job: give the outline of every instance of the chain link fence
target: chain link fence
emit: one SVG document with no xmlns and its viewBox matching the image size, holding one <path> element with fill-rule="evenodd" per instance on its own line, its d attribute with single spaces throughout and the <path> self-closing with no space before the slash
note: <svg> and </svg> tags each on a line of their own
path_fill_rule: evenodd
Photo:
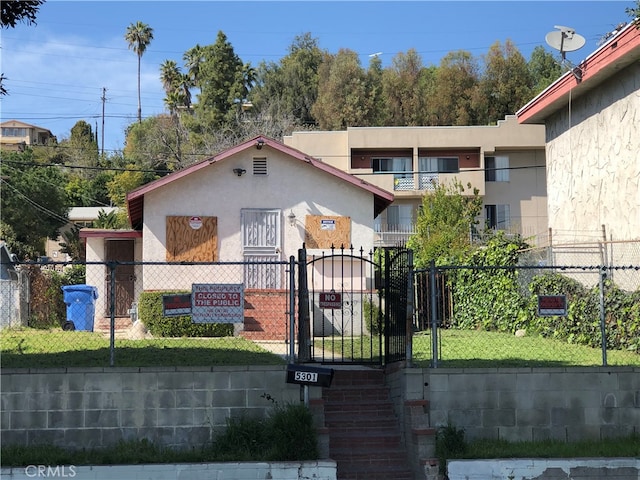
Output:
<svg viewBox="0 0 640 480">
<path fill-rule="evenodd" d="M 416 290 L 413 349 L 415 362 L 432 366 L 479 367 L 640 365 L 640 244 L 636 242 L 602 242 L 590 244 L 563 245 L 521 252 L 519 265 L 511 267 L 481 266 L 441 266 L 415 271 Z"/>
<path fill-rule="evenodd" d="M 156 366 L 283 363 L 291 354 L 292 322 L 295 300 L 291 294 L 292 262 L 257 261 L 252 262 L 180 263 L 151 262 L 71 263 L 15 263 L 5 266 L 12 270 L 12 278 L 3 283 L 0 311 L 3 326 L 1 339 L 2 367 Z"/>
<path fill-rule="evenodd" d="M 295 357 L 298 307 L 297 263 L 292 257 L 289 262 L 258 260 L 251 262 L 177 263 L 164 262 L 58 263 L 15 262 L 1 265 L 0 288 L 0 361 L 3 367 L 196 366 L 222 364 L 260 364 L 283 363 Z M 602 242 L 591 245 L 557 246 L 520 253 L 520 265 L 512 267 L 445 266 L 414 271 L 413 332 L 410 361 L 419 366 L 455 366 L 468 367 L 640 365 L 640 244 L 636 242 Z M 563 298 L 566 302 L 560 314 L 540 313 L 540 297 Z"/>
</svg>

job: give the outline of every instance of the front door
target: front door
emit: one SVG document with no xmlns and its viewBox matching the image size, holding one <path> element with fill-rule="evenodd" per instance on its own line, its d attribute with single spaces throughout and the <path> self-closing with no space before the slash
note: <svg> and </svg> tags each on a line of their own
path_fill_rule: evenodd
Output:
<svg viewBox="0 0 640 480">
<path fill-rule="evenodd" d="M 135 265 L 129 264 L 120 264 L 120 262 L 134 262 L 134 240 L 106 240 L 106 258 L 107 262 L 116 262 L 115 269 L 107 268 L 106 277 L 106 290 L 107 294 L 106 309 L 105 315 L 110 317 L 111 281 L 111 272 L 115 272 L 115 317 L 125 317 L 130 316 L 128 312 L 134 300 Z"/>
<path fill-rule="evenodd" d="M 283 271 L 281 264 L 271 264 L 267 262 L 279 262 L 281 249 L 281 209 L 241 209 L 241 216 L 242 246 L 245 265 L 244 279 L 245 288 L 274 289 L 281 288 Z"/>
</svg>

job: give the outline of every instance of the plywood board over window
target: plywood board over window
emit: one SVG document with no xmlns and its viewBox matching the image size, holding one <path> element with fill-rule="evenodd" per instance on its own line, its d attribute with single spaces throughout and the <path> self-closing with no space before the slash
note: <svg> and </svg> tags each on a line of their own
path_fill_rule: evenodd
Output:
<svg viewBox="0 0 640 480">
<path fill-rule="evenodd" d="M 305 244 L 307 248 L 314 248 L 327 249 L 333 246 L 338 249 L 342 247 L 349 248 L 351 241 L 351 217 L 339 216 L 307 215 L 305 219 Z"/>
<path fill-rule="evenodd" d="M 218 261 L 217 244 L 217 217 L 205 216 L 166 216 L 166 261 L 186 261 L 199 262 Z"/>
</svg>

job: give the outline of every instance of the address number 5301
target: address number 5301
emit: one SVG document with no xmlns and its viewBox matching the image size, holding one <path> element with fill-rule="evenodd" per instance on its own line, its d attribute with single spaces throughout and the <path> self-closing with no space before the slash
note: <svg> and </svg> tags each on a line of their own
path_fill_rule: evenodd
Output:
<svg viewBox="0 0 640 480">
<path fill-rule="evenodd" d="M 318 380 L 318 373 L 314 372 L 295 371 L 294 377 L 295 381 L 307 382 L 312 383 L 316 383 Z"/>
</svg>

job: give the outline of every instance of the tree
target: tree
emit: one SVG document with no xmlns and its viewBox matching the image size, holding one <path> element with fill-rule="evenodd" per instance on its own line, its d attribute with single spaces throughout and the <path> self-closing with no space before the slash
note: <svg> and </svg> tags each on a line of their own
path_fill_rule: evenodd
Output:
<svg viewBox="0 0 640 480">
<path fill-rule="evenodd" d="M 141 94 L 140 90 L 141 72 L 141 59 L 146 49 L 153 39 L 153 29 L 147 25 L 139 21 L 137 23 L 129 25 L 124 38 L 128 43 L 128 47 L 136 53 L 138 62 L 137 63 L 137 79 L 138 101 L 138 121 L 140 124 L 142 120 L 141 107 Z"/>
<path fill-rule="evenodd" d="M 235 53 L 225 34 L 219 30 L 215 44 L 203 47 L 203 60 L 199 65 L 197 85 L 200 89 L 195 109 L 197 119 L 195 129 L 219 128 L 231 121 L 235 120 L 236 106 L 241 103 L 245 94 L 244 76 L 243 71 L 244 66 L 241 60 Z"/>
<path fill-rule="evenodd" d="M 23 0 L 21 1 L 5 1 L 0 3 L 1 13 L 1 23 L 2 28 L 15 28 L 18 22 L 23 22 L 29 25 L 36 25 L 36 16 L 41 5 L 45 3 L 45 0 Z"/>
<path fill-rule="evenodd" d="M 406 53 L 399 52 L 392 60 L 392 66 L 383 72 L 383 94 L 387 112 L 387 125 L 401 126 L 410 125 L 414 126 L 426 124 L 426 103 L 429 96 L 428 92 L 424 89 L 427 85 L 423 80 L 423 75 L 428 72 L 423 67 L 422 59 L 415 49 L 411 49 Z"/>
<path fill-rule="evenodd" d="M 508 115 L 512 115 L 532 97 L 532 79 L 525 60 L 512 41 L 507 40 L 503 47 L 499 42 L 495 42 L 484 57 L 485 69 L 478 86 L 478 93 L 473 104 L 478 116 L 477 120 L 478 124 L 494 124 Z"/>
<path fill-rule="evenodd" d="M 467 51 L 456 51 L 448 54 L 442 59 L 435 75 L 434 93 L 431 98 L 430 107 L 431 117 L 429 125 L 475 125 L 476 117 L 472 107 L 472 99 L 478 84 L 479 78 L 477 60 Z"/>
<path fill-rule="evenodd" d="M 640 29 L 640 0 L 636 0 L 635 5 L 635 7 L 629 7 L 625 9 L 625 12 L 631 17 L 632 21 L 636 24 L 636 28 Z"/>
<path fill-rule="evenodd" d="M 528 65 L 529 72 L 532 79 L 532 96 L 535 96 L 561 76 L 562 72 L 561 64 L 554 58 L 553 54 L 549 53 L 541 46 L 536 46 L 532 53 Z"/>
<path fill-rule="evenodd" d="M 463 185 L 456 181 L 450 185 L 439 184 L 433 192 L 426 193 L 423 197 L 421 209 L 418 214 L 416 225 L 416 233 L 409 238 L 408 245 L 415 253 L 416 265 L 422 267 L 427 266 L 432 260 L 439 264 L 452 264 L 463 255 L 470 245 L 471 232 L 478 222 L 477 217 L 481 214 L 482 204 L 482 199 L 478 194 L 478 190 L 474 189 L 467 194 Z M 470 183 L 466 188 L 471 189 Z"/>
<path fill-rule="evenodd" d="M 69 203 L 64 189 L 66 179 L 59 166 L 42 166 L 33 163 L 31 150 L 20 153 L 11 152 L 0 164 L 0 178 L 2 178 L 1 201 L 2 220 L 8 227 L 3 228 L 3 236 L 7 236 L 6 240 L 10 249 L 20 257 L 34 258 L 44 253 L 44 238 L 57 239 L 60 228 L 68 222 Z"/>
<path fill-rule="evenodd" d="M 68 166 L 78 167 L 75 174 L 84 178 L 90 178 L 95 175 L 96 170 L 90 170 L 98 166 L 98 145 L 91 125 L 84 120 L 80 120 L 72 127 L 69 139 L 60 141 L 61 160 Z M 89 167 L 88 169 L 81 167 Z"/>
<path fill-rule="evenodd" d="M 335 130 L 345 129 L 350 126 L 362 126 L 369 112 L 368 96 L 366 91 L 367 83 L 366 74 L 361 66 L 356 52 L 346 49 L 342 49 L 334 56 L 325 54 L 325 59 L 319 68 L 318 98 L 312 109 L 312 113 L 322 129 Z"/>
<path fill-rule="evenodd" d="M 251 91 L 249 98 L 259 111 L 272 116 L 293 115 L 294 121 L 302 125 L 316 125 L 316 120 L 311 112 L 313 106 L 316 102 L 318 94 L 318 70 L 325 53 L 319 47 L 317 39 L 312 37 L 309 32 L 295 37 L 288 49 L 287 55 L 280 59 L 279 63 L 261 63 L 258 67 L 256 74 L 257 85 Z"/>
</svg>

